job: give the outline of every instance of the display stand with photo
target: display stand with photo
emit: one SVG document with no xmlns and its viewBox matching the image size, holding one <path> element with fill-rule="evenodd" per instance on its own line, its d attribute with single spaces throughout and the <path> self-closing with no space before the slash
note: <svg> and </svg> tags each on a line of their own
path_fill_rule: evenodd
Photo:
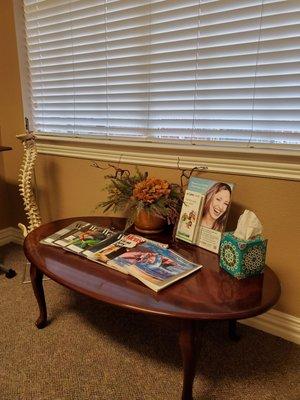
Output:
<svg viewBox="0 0 300 400">
<path fill-rule="evenodd" d="M 218 254 L 222 233 L 225 228 L 231 202 L 231 196 L 234 185 L 231 183 L 227 183 L 195 177 L 189 179 L 188 187 L 186 191 L 176 233 L 177 238 L 196 245 Z"/>
</svg>

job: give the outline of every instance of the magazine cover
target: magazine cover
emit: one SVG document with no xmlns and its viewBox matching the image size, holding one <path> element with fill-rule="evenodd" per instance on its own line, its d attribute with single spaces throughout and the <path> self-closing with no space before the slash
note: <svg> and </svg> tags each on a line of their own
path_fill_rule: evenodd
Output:
<svg viewBox="0 0 300 400">
<path fill-rule="evenodd" d="M 108 261 L 107 264 L 117 267 L 121 266 L 128 269 L 129 273 L 133 275 L 139 279 L 139 271 L 141 278 L 149 277 L 148 286 L 155 290 L 159 290 L 181 278 L 201 268 L 201 266 L 191 262 L 182 257 L 178 254 L 167 248 L 162 247 L 152 242 L 147 241 L 131 249 L 127 249 L 127 251 L 112 260 Z M 142 281 L 147 285 L 147 282 Z"/>
<path fill-rule="evenodd" d="M 124 273 L 128 273 L 126 267 L 122 265 L 118 265 L 117 263 L 109 263 L 110 260 L 113 260 L 124 253 L 142 243 L 147 242 L 145 241 L 154 243 L 158 246 L 165 248 L 169 245 L 162 243 L 153 241 L 145 238 L 139 235 L 131 234 L 123 235 L 121 232 L 115 239 L 108 244 L 107 241 L 88 249 L 84 251 L 80 254 L 94 261 L 118 270 Z"/>
<path fill-rule="evenodd" d="M 88 249 L 83 251 L 81 254 L 91 259 L 103 261 L 107 262 L 107 257 L 103 259 L 103 254 L 110 254 L 109 259 L 115 258 L 113 251 L 111 253 L 110 250 L 116 249 L 123 248 L 127 249 L 136 247 L 139 244 L 146 242 L 150 242 L 154 243 L 158 246 L 165 248 L 167 248 L 168 244 L 163 243 L 151 240 L 147 238 L 147 239 L 139 235 L 133 234 L 125 234 L 127 235 L 121 233 L 111 236 L 111 240 L 107 240 Z M 108 244 L 112 244 L 110 245 L 108 249 Z"/>
<path fill-rule="evenodd" d="M 82 255 L 83 255 L 90 259 L 103 265 L 109 266 L 122 272 L 127 274 L 127 268 L 122 266 L 109 265 L 107 262 L 117 257 L 127 251 L 127 249 L 132 248 L 136 246 L 140 243 L 144 243 L 146 239 L 134 234 L 125 235 L 119 234 L 114 241 L 109 244 L 105 241 L 105 244 L 100 244 L 88 249 L 83 251 Z"/>
<path fill-rule="evenodd" d="M 127 274 L 127 268 L 122 266 L 110 265 L 108 263 L 110 260 L 126 252 L 126 248 L 118 245 L 118 242 L 115 242 L 95 252 L 89 250 L 85 252 L 84 251 L 86 257 L 95 262 L 97 262 L 101 264 L 101 265 L 108 266 L 121 272 Z"/>
<path fill-rule="evenodd" d="M 61 238 L 62 238 L 71 234 L 88 225 L 89 225 L 87 222 L 83 221 L 77 221 L 73 223 L 64 228 L 45 238 L 40 241 L 40 243 L 56 246 L 60 246 L 54 242 Z"/>
<path fill-rule="evenodd" d="M 222 233 L 225 229 L 231 202 L 232 191 L 234 186 L 232 183 L 228 183 L 199 178 L 197 177 L 191 177 L 188 186 L 188 190 L 204 195 L 204 199 L 202 207 L 198 214 L 198 223 L 195 235 L 194 234 L 193 242 L 200 247 L 204 248 L 218 254 Z"/>
<path fill-rule="evenodd" d="M 73 239 L 69 237 L 63 239 L 69 241 L 65 248 L 65 249 L 76 253 L 80 253 L 85 250 L 92 248 L 99 245 L 101 246 L 105 246 L 112 242 L 117 240 L 120 233 L 113 231 L 108 228 L 92 225 L 86 229 L 79 231 L 73 235 L 74 237 Z"/>
</svg>

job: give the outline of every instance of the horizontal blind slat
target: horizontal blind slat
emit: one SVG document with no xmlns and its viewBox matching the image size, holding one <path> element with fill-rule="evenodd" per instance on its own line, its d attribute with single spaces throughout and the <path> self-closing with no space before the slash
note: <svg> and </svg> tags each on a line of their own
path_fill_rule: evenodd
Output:
<svg viewBox="0 0 300 400">
<path fill-rule="evenodd" d="M 234 2 L 227 0 L 151 0 L 98 0 L 25 0 L 25 15 L 35 128 L 41 132 L 51 131 L 60 134 L 137 137 L 142 140 L 187 140 L 195 143 L 199 140 L 241 140 L 270 141 L 274 132 L 277 140 L 295 140 L 296 135 L 289 132 L 300 132 L 300 50 L 300 2 L 277 0 L 238 0 Z"/>
</svg>

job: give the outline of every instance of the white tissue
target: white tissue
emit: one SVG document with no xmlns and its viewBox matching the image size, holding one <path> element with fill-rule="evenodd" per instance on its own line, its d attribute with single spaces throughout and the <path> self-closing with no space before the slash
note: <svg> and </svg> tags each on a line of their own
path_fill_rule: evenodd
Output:
<svg viewBox="0 0 300 400">
<path fill-rule="evenodd" d="M 234 232 L 234 236 L 240 239 L 244 240 L 248 240 L 253 238 L 258 235 L 262 234 L 262 225 L 258 218 L 257 217 L 253 212 L 249 210 L 245 210 L 244 212 L 239 218 L 236 230 Z"/>
</svg>

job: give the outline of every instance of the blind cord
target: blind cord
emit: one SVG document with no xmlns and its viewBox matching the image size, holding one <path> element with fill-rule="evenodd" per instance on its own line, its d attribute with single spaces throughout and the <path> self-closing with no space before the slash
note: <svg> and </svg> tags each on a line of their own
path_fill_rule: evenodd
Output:
<svg viewBox="0 0 300 400">
<path fill-rule="evenodd" d="M 254 123 L 254 110 L 255 106 L 256 88 L 256 83 L 258 68 L 258 64 L 260 47 L 262 28 L 262 21 L 264 4 L 264 0 L 262 0 L 260 13 L 259 26 L 259 30 L 257 47 L 256 58 L 255 68 L 254 75 L 254 80 L 253 93 L 252 102 L 251 127 L 251 131 L 248 143 L 248 147 L 251 147 L 252 137 L 253 139 Z"/>
</svg>

